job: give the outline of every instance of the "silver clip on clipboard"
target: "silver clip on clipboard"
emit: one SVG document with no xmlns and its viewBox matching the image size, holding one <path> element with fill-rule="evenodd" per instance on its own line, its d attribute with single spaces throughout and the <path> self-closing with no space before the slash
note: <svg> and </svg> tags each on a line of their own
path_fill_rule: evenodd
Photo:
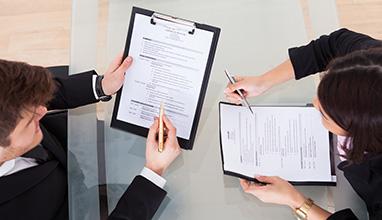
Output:
<svg viewBox="0 0 382 220">
<path fill-rule="evenodd" d="M 185 27 L 185 30 L 190 34 L 194 34 L 196 27 L 196 23 L 185 19 L 175 17 L 168 15 L 163 14 L 155 12 L 152 16 L 150 21 L 151 23 L 151 24 L 155 25 L 158 23 L 162 23 L 163 25 L 163 21 L 166 22 L 172 22 Z"/>
</svg>

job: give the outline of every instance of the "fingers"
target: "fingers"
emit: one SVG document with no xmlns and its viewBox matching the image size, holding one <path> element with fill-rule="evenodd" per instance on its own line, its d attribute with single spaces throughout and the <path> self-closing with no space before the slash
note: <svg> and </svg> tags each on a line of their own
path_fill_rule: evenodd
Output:
<svg viewBox="0 0 382 220">
<path fill-rule="evenodd" d="M 238 94 L 234 93 L 229 93 L 231 94 L 227 94 L 225 95 L 226 99 L 227 99 L 231 102 L 233 102 L 237 104 L 240 104 L 242 101 L 242 99 Z"/>
<path fill-rule="evenodd" d="M 244 192 L 247 192 L 249 188 L 250 184 L 250 182 L 246 180 L 240 178 L 240 184 Z"/>
<path fill-rule="evenodd" d="M 255 195 L 257 194 L 255 193 L 259 193 L 258 192 L 267 190 L 271 185 L 267 184 L 268 185 L 262 185 L 255 183 L 254 183 L 250 185 L 250 189 L 252 190 Z"/>
<path fill-rule="evenodd" d="M 155 141 L 156 139 L 156 135 L 158 131 L 159 127 L 159 120 L 156 118 L 151 126 L 149 130 L 149 132 L 147 137 L 148 141 Z"/>
<path fill-rule="evenodd" d="M 273 183 L 277 180 L 277 177 L 273 176 L 255 176 L 256 179 L 261 182 L 266 183 L 272 184 Z"/>
<path fill-rule="evenodd" d="M 268 187 L 268 185 L 261 185 L 244 179 L 240 179 L 240 184 L 243 189 L 244 192 L 249 193 L 256 195 L 257 193 L 257 191 L 264 190 L 266 190 Z"/>
<path fill-rule="evenodd" d="M 164 124 L 168 130 L 168 138 L 176 138 L 176 129 L 171 122 L 164 113 L 163 118 L 163 120 Z"/>
<path fill-rule="evenodd" d="M 241 82 L 240 80 L 239 82 L 237 82 L 233 84 L 229 84 L 227 88 L 228 88 L 232 91 L 230 92 L 235 92 L 237 90 L 244 89 L 243 84 L 242 80 Z"/>
<path fill-rule="evenodd" d="M 122 61 L 123 57 L 123 52 L 120 52 L 117 56 L 112 62 L 109 67 L 108 72 L 114 72 L 120 65 Z"/>
<path fill-rule="evenodd" d="M 226 89 L 224 90 L 225 98 L 231 102 L 236 104 L 240 104 L 242 100 L 242 99 L 239 94 L 236 93 L 236 91 L 232 91 L 228 86 L 230 86 L 230 84 L 228 84 Z"/>
<path fill-rule="evenodd" d="M 167 134 L 168 134 L 167 138 L 166 143 L 169 143 L 169 146 L 174 149 L 176 149 L 177 152 L 180 152 L 180 146 L 179 146 L 176 134 L 176 129 L 173 125 L 172 123 L 167 116 L 163 115 L 163 121 L 167 129 Z"/>
<path fill-rule="evenodd" d="M 117 72 L 122 73 L 126 72 L 126 71 L 132 63 L 133 60 L 131 56 L 128 56 L 118 68 L 116 71 Z"/>
</svg>

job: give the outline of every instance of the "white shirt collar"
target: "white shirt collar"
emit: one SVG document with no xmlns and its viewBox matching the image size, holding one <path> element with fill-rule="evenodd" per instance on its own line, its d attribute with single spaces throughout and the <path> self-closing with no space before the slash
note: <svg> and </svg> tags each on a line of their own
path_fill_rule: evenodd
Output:
<svg viewBox="0 0 382 220">
<path fill-rule="evenodd" d="M 9 160 L 3 163 L 0 167 L 0 177 L 4 176 L 9 172 L 15 167 L 15 163 L 16 159 L 11 159 L 13 160 Z"/>
</svg>

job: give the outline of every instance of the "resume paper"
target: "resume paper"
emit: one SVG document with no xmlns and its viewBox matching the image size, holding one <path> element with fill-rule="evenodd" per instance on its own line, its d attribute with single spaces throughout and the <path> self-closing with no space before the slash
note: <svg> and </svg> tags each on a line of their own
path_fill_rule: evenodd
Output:
<svg viewBox="0 0 382 220">
<path fill-rule="evenodd" d="M 190 138 L 192 127 L 208 59 L 211 45 L 213 38 L 213 32 L 200 29 L 196 29 L 194 33 L 190 34 L 179 25 L 168 21 L 162 21 L 155 24 L 150 23 L 151 17 L 136 13 L 129 51 L 129 56 L 132 56 L 134 60 L 132 66 L 127 70 L 121 95 L 117 118 L 119 120 L 147 128 L 149 128 L 153 122 L 154 116 L 158 116 L 160 103 L 163 103 L 166 115 L 168 116 L 176 128 L 178 137 L 186 139 Z"/>
<path fill-rule="evenodd" d="M 289 181 L 300 182 L 332 182 L 329 132 L 322 126 L 320 113 L 312 107 L 270 107 L 260 106 L 252 107 L 254 114 L 253 116 L 245 107 L 226 104 L 220 104 L 221 141 L 223 158 L 223 170 L 239 174 L 252 178 L 256 175 L 279 176 Z"/>
</svg>

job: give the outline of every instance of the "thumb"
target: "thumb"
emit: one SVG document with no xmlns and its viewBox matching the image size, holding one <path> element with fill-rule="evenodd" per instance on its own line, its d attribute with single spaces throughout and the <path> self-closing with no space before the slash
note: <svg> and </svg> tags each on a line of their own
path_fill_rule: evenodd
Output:
<svg viewBox="0 0 382 220">
<path fill-rule="evenodd" d="M 123 52 L 122 52 L 120 53 L 119 53 L 117 57 L 113 60 L 111 64 L 110 64 L 108 69 L 107 72 L 111 72 L 110 73 L 115 71 L 120 65 L 122 61 L 123 57 Z"/>
<path fill-rule="evenodd" d="M 240 178 L 240 184 L 243 190 L 243 191 L 247 192 L 250 186 L 250 184 L 247 180 L 243 179 Z"/>
<path fill-rule="evenodd" d="M 147 142 L 154 143 L 156 142 L 156 136 L 158 132 L 158 126 L 159 124 L 158 119 L 155 119 L 149 130 L 147 137 Z M 155 146 L 150 146 L 153 147 Z"/>
<path fill-rule="evenodd" d="M 123 73 L 128 69 L 131 64 L 132 64 L 133 60 L 131 56 L 130 56 L 126 57 L 126 58 L 118 68 L 116 71 L 119 72 L 123 72 Z"/>
<path fill-rule="evenodd" d="M 255 176 L 255 180 L 256 179 L 261 182 L 271 184 L 275 182 L 275 177 L 265 176 Z"/>
</svg>

